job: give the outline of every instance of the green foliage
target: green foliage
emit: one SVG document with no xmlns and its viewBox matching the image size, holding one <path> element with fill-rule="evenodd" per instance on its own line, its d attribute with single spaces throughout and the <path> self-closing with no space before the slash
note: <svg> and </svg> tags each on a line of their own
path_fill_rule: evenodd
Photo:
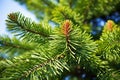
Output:
<svg viewBox="0 0 120 80">
<path fill-rule="evenodd" d="M 8 53 L 10 58 L 11 55 L 11 57 L 16 55 L 14 54 L 20 55 L 18 54 L 22 54 L 26 52 L 29 52 L 35 49 L 35 46 L 37 48 L 36 44 L 28 42 L 24 40 L 25 41 L 21 40 L 16 39 L 18 38 L 13 37 L 12 39 L 7 36 L 2 37 L 4 36 L 0 36 L 0 52 L 4 53 Z M 27 43 L 27 44 L 26 45 L 26 43 Z"/>
<path fill-rule="evenodd" d="M 119 74 L 120 66 L 119 68 L 120 62 L 120 43 L 119 45 L 120 37 L 120 27 L 109 19 L 103 29 L 102 34 L 98 40 L 92 40 L 92 36 L 90 35 L 91 29 L 90 24 L 88 23 L 91 18 L 103 15 L 109 14 L 120 2 L 119 0 L 115 1 L 111 0 L 110 1 L 106 0 L 100 1 L 102 0 L 96 0 L 98 1 L 92 0 L 93 1 L 85 0 L 48 0 L 16 0 L 27 5 L 30 10 L 34 12 L 37 17 L 41 20 L 38 24 L 34 22 L 29 18 L 26 17 L 19 12 L 11 13 L 8 15 L 8 19 L 6 21 L 7 29 L 15 36 L 11 38 L 5 35 L 0 36 L 0 54 L 8 54 L 9 58 L 0 59 L 0 80 L 54 80 L 52 79 L 59 80 L 63 80 L 66 76 L 71 75 L 71 80 L 78 79 L 74 77 L 77 76 L 81 80 L 93 80 L 93 78 L 97 80 L 120 80 L 120 72 Z M 58 24 L 54 28 L 49 25 L 51 21 L 56 24 Z M 87 77 L 82 77 L 84 73 Z M 107 3 L 107 7 L 105 6 Z M 111 8 L 111 4 L 113 5 Z"/>
<path fill-rule="evenodd" d="M 46 15 L 47 16 L 50 18 L 48 18 L 50 21 L 53 15 L 51 15 L 53 11 L 54 11 L 56 7 L 64 7 L 62 6 L 68 7 L 72 9 L 72 11 L 76 11 L 75 12 L 80 14 L 80 15 L 85 17 L 82 20 L 86 21 L 84 22 L 88 21 L 93 18 L 101 16 L 110 14 L 110 13 L 119 9 L 118 7 L 119 7 L 118 5 L 120 4 L 120 0 L 33 0 L 35 1 L 31 0 L 15 0 L 23 4 L 27 5 L 27 7 L 30 11 L 34 12 L 36 16 L 40 19 L 44 19 Z"/>
<path fill-rule="evenodd" d="M 120 53 L 119 55 L 120 49 L 120 43 L 119 45 L 120 38 L 120 34 L 119 36 L 120 32 L 120 29 L 118 25 L 117 25 L 113 22 L 109 20 L 106 24 L 106 25 L 103 32 L 99 42 L 98 41 L 99 48 L 98 46 L 98 51 L 101 58 L 101 59 L 105 60 L 109 62 L 109 66 L 110 65 L 115 68 L 118 69 L 119 68 L 118 65 L 119 67 L 120 57 Z"/>
<path fill-rule="evenodd" d="M 64 22 L 62 21 L 69 19 L 67 20 L 71 20 L 75 25 L 80 25 L 82 21 L 81 18 L 83 17 L 81 16 L 78 14 L 77 14 L 73 11 L 71 11 L 73 10 L 67 7 L 59 7 L 55 9 L 52 13 L 53 17 L 53 21 L 59 23 Z M 74 18 L 73 16 L 74 14 Z M 72 14 L 69 14 L 70 13 Z"/>
<path fill-rule="evenodd" d="M 16 79 L 20 80 L 24 79 L 26 80 L 28 79 L 33 80 L 37 80 L 41 79 L 41 80 L 54 78 L 56 77 L 52 75 L 60 75 L 61 71 L 62 73 L 64 68 L 68 70 L 68 69 L 67 65 L 66 60 L 62 59 L 61 55 L 53 56 L 48 52 L 40 51 L 42 53 L 36 53 L 34 52 L 31 54 L 28 53 L 27 55 L 16 57 L 10 61 L 11 60 L 8 60 L 4 62 L 2 62 L 2 66 L 5 66 L 5 67 L 6 69 L 2 72 L 0 73 L 3 75 L 0 75 L 5 77 L 1 78 L 2 79 L 8 80 L 6 79 L 13 80 L 18 80 Z M 4 65 L 8 65 L 6 66 Z M 46 54 L 48 55 L 45 55 Z"/>
<path fill-rule="evenodd" d="M 85 20 L 88 20 L 94 17 L 97 17 L 110 14 L 113 10 L 114 12 L 116 8 L 117 9 L 116 7 L 118 6 L 116 5 L 120 3 L 120 0 L 117 1 L 113 0 L 90 0 L 92 1 L 88 0 L 77 0 L 75 7 L 74 7 L 76 12 L 78 12 L 83 15 Z M 81 9 L 78 8 L 79 6 L 80 8 Z"/>
<path fill-rule="evenodd" d="M 66 20 L 63 25 L 57 29 L 53 30 L 51 35 L 49 35 L 51 39 L 49 41 L 47 38 L 47 43 L 44 44 L 40 46 L 41 45 L 34 47 L 33 45 L 32 49 L 33 49 L 32 51 L 15 58 L 14 60 L 14 58 L 11 60 L 7 62 L 9 66 L 10 67 L 3 67 L 6 69 L 1 73 L 4 79 L 20 79 L 24 78 L 26 79 L 28 78 L 32 80 L 34 79 L 32 78 L 38 78 L 42 80 L 49 78 L 48 79 L 55 77 L 55 79 L 58 75 L 62 75 L 61 71 L 62 72 L 72 69 L 72 66 L 77 65 L 84 67 L 89 70 L 89 69 L 88 65 L 91 64 L 91 70 L 93 69 L 94 71 L 94 66 L 92 69 L 92 65 L 98 65 L 98 67 L 100 67 L 96 61 L 98 59 L 95 59 L 95 61 L 88 61 L 92 58 L 96 58 L 94 53 L 95 53 L 96 46 L 95 42 L 92 41 L 90 35 L 80 29 L 80 27 L 72 25 L 71 22 L 71 21 Z M 33 29 L 29 28 L 29 31 L 27 25 L 24 24 L 25 26 L 26 27 L 21 29 L 21 26 L 19 26 L 18 22 L 16 19 L 17 18 L 19 19 L 21 17 L 23 18 L 23 16 L 21 16 L 20 17 L 18 13 L 11 13 L 9 16 L 9 21 L 7 20 L 8 29 L 17 33 L 19 27 L 21 31 L 25 31 L 27 29 L 28 34 L 30 29 L 31 30 L 34 31 L 34 27 Z M 21 36 L 21 38 L 23 41 L 27 39 L 28 41 L 28 38 L 24 38 L 24 40 Z M 14 20 L 14 24 L 10 25 L 10 21 L 13 22 Z M 48 31 L 45 29 L 44 28 L 42 32 L 46 32 Z M 23 48 L 27 46 L 25 43 Z M 29 42 L 27 42 L 27 44 L 31 43 L 31 41 Z M 34 41 L 35 45 L 37 43 L 39 43 Z M 48 39 L 48 36 L 43 36 L 46 38 L 47 37 Z M 70 64 L 74 62 L 76 64 Z M 84 62 L 87 62 L 87 64 L 84 64 Z M 26 32 L 22 32 L 25 34 L 26 34 Z M 36 35 L 36 33 L 32 33 L 35 35 Z M 40 36 L 42 36 L 44 35 L 40 34 Z M 46 42 L 46 39 L 43 40 Z M 28 18 L 23 19 L 23 20 L 27 19 Z M 29 35 L 25 35 L 23 36 L 27 36 Z M 4 40 L 2 41 L 6 41 L 8 40 Z M 11 41 L 10 39 L 9 43 Z M 20 20 L 18 21 L 21 22 Z M 21 24 L 22 26 L 22 23 L 20 23 Z M 91 44 L 86 44 L 89 43 Z M 15 30 L 16 28 L 16 32 Z M 5 46 L 7 46 L 6 44 Z M 92 45 L 92 49 L 91 47 Z M 13 49 L 15 49 L 14 47 Z M 6 63 L 5 61 L 4 63 Z M 34 77 L 33 76 L 34 74 Z M 59 80 L 59 77 L 58 78 Z"/>
<path fill-rule="evenodd" d="M 28 39 L 28 41 L 43 41 L 44 39 L 48 38 L 51 33 L 51 28 L 48 24 L 40 23 L 42 24 L 37 24 L 29 19 L 30 18 L 27 18 L 18 12 L 16 13 L 12 13 L 8 15 L 8 20 L 6 20 L 7 22 L 7 26 L 8 30 L 15 34 L 16 35 L 20 37 Z M 33 39 L 34 36 L 34 40 Z"/>
</svg>

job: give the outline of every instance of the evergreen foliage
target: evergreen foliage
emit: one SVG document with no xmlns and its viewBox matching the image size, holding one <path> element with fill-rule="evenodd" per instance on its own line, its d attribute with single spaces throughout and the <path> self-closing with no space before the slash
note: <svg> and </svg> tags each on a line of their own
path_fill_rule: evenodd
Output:
<svg viewBox="0 0 120 80">
<path fill-rule="evenodd" d="M 71 80 L 75 80 L 74 76 L 76 76 L 78 80 L 120 80 L 120 44 L 119 45 L 120 37 L 120 27 L 111 20 L 108 20 L 103 29 L 100 38 L 94 41 L 90 33 L 92 29 L 88 21 L 94 17 L 97 17 L 103 15 L 107 15 L 114 11 L 120 2 L 120 0 L 115 1 L 113 0 L 83 0 L 28 0 L 16 0 L 27 5 L 29 10 L 33 11 L 40 21 L 39 23 L 36 23 L 29 18 L 26 17 L 19 12 L 14 12 L 9 14 L 6 22 L 8 31 L 15 35 L 11 38 L 6 35 L 0 35 L 0 54 L 7 54 L 9 58 L 0 58 L 0 80 L 54 80 L 52 79 L 59 80 L 63 80 L 67 76 L 71 76 Z M 52 28 L 51 22 L 53 22 L 56 26 Z M 107 8 L 106 6 L 107 3 Z"/>
</svg>

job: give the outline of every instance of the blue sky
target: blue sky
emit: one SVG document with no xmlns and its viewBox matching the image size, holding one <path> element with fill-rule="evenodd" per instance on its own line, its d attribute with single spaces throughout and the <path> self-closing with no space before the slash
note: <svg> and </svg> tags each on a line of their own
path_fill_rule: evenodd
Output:
<svg viewBox="0 0 120 80">
<path fill-rule="evenodd" d="M 13 1 L 15 0 L 0 0 L 0 35 L 6 34 L 10 35 L 9 34 L 7 31 L 5 21 L 7 19 L 7 15 L 12 12 L 18 12 L 19 11 L 20 12 L 27 17 L 31 18 L 33 21 L 37 21 L 36 17 L 33 15 L 35 14 L 33 14 L 27 10 L 25 6 L 23 5 L 18 4 L 20 3 Z"/>
</svg>

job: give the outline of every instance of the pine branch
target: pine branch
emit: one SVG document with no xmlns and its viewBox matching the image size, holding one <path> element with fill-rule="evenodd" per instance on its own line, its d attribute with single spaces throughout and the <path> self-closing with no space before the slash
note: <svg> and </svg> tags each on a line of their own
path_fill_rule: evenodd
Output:
<svg viewBox="0 0 120 80">
<path fill-rule="evenodd" d="M 3 71 L 2 76 L 4 76 L 3 80 L 4 79 L 8 79 L 10 80 L 15 79 L 19 80 L 24 79 L 32 79 L 32 80 L 34 79 L 29 76 L 33 74 L 34 74 L 40 79 L 38 80 L 42 80 L 49 79 L 58 75 L 58 74 L 60 75 L 63 70 L 66 69 L 68 70 L 68 67 L 65 60 L 64 59 L 65 56 L 62 54 L 54 56 L 54 57 L 50 55 L 46 55 L 46 53 L 43 54 L 39 53 L 35 53 L 31 55 L 28 55 L 25 57 L 22 56 L 18 58 L 17 56 L 14 60 L 8 62 L 8 64 L 12 64 L 8 67 L 5 67 L 7 68 Z M 49 54 L 48 52 L 47 54 Z M 53 74 L 50 74 L 51 73 Z"/>
<path fill-rule="evenodd" d="M 35 24 L 35 22 L 33 22 L 28 18 L 27 18 L 20 13 L 19 12 L 17 13 L 12 13 L 8 15 L 8 20 L 6 20 L 7 22 L 8 27 L 7 27 L 9 31 L 13 32 L 11 33 L 16 33 L 16 35 L 18 35 L 22 37 L 27 37 L 29 39 L 33 38 L 31 37 L 35 37 L 39 39 L 45 38 L 44 39 L 49 37 L 51 33 L 51 29 L 50 26 L 46 25 L 45 27 L 43 23 L 43 25 L 41 24 Z"/>
<path fill-rule="evenodd" d="M 105 71 L 101 74 L 102 73 L 99 74 L 97 79 L 100 80 L 119 80 L 120 78 L 119 74 L 120 76 L 120 72 L 113 69 L 109 69 Z"/>
<path fill-rule="evenodd" d="M 44 63 L 39 63 L 41 64 L 36 65 L 31 69 L 24 74 L 23 75 L 21 78 L 29 75 L 35 71 L 36 71 L 41 68 L 44 67 L 45 67 L 49 64 L 57 61 L 59 65 L 60 63 L 61 67 L 62 65 L 59 61 L 59 60 L 64 58 L 65 56 L 63 54 L 59 54 L 61 55 L 58 55 L 51 59 L 46 60 Z M 62 67 L 65 67 L 68 71 L 68 68 L 64 66 Z"/>
<path fill-rule="evenodd" d="M 21 39 L 21 41 L 15 38 L 16 37 L 12 38 L 12 39 L 7 36 L 4 37 L 0 36 L 0 51 L 4 53 L 9 53 L 13 54 L 17 53 L 18 54 L 22 54 L 23 52 L 30 51 L 35 49 L 35 44 L 31 43 L 26 42 L 28 41 L 22 41 Z M 11 56 L 15 56 L 13 55 L 8 55 Z M 27 44 L 26 45 L 26 43 L 27 43 Z M 36 47 L 37 49 L 37 46 Z"/>
<path fill-rule="evenodd" d="M 74 68 L 71 66 L 80 65 L 81 67 L 85 67 L 86 71 L 91 71 L 96 74 L 96 77 L 101 71 L 101 75 L 104 71 L 102 70 L 105 70 L 109 68 L 105 62 L 100 60 L 97 56 L 95 56 L 96 45 L 91 39 L 90 35 L 89 35 L 81 30 L 79 27 L 74 27 L 71 25 L 69 20 L 66 21 L 65 21 L 62 27 L 63 28 L 59 28 L 59 31 L 55 31 L 53 32 L 54 34 L 52 37 L 55 39 L 51 41 L 50 42 L 49 49 L 44 49 L 44 46 L 43 48 L 44 50 L 39 53 L 36 53 L 36 52 L 29 55 L 24 55 L 20 57 L 16 57 L 16 59 L 14 59 L 8 62 L 8 64 L 9 66 L 4 67 L 7 68 L 1 73 L 2 75 L 2 79 L 21 79 L 34 79 L 35 77 L 38 79 L 44 80 L 45 79 L 51 79 L 56 78 L 57 75 L 61 76 L 64 71 L 64 69 L 66 70 Z M 41 50 L 39 49 L 40 50 L 35 50 L 37 51 Z M 61 32 L 62 30 L 62 34 Z M 4 64 L 3 66 L 5 66 Z M 61 54 L 62 53 L 64 54 Z M 31 76 L 33 77 L 30 77 Z"/>
<path fill-rule="evenodd" d="M 47 21 L 37 24 L 30 19 L 18 12 L 9 14 L 7 20 L 6 20 L 8 31 L 12 32 L 18 38 L 11 38 L 7 36 L 4 37 L 0 36 L 0 52 L 7 55 L 12 58 L 0 59 L 0 80 L 55 80 L 62 80 L 64 76 L 74 74 L 73 72 L 77 73 L 77 76 L 81 76 L 80 80 L 92 80 L 91 75 L 94 79 L 103 80 L 120 80 L 120 27 L 110 20 L 108 21 L 103 29 L 102 36 L 101 34 L 100 40 L 94 41 L 90 34 L 85 31 L 89 29 L 89 33 L 91 32 L 91 19 L 98 18 L 99 17 L 108 15 L 115 11 L 119 11 L 118 7 L 119 7 L 120 0 L 15 0 L 27 5 L 28 9 L 32 11 L 41 21 Z M 48 24 L 52 22 L 57 23 L 57 27 L 53 28 Z"/>
<path fill-rule="evenodd" d="M 65 48 L 65 52 L 67 56 L 68 62 L 68 64 L 72 66 L 72 67 L 76 65 L 80 65 L 81 67 L 85 67 L 86 70 L 91 71 L 95 73 L 96 70 L 96 75 L 99 71 L 103 71 L 103 69 L 106 70 L 104 69 L 108 69 L 107 62 L 100 60 L 101 59 L 96 56 L 95 55 L 95 51 L 97 50 L 96 43 L 92 41 L 90 35 L 85 32 L 82 32 L 82 31 L 79 27 L 71 25 L 71 22 L 68 20 L 67 20 L 65 21 L 64 22 L 58 33 L 54 33 L 59 37 L 56 38 L 57 42 L 61 41 L 60 44 L 57 45 L 62 45 L 60 46 L 58 47 L 61 47 L 63 45 L 66 44 Z M 56 43 L 55 41 L 54 43 Z"/>
<path fill-rule="evenodd" d="M 101 38 L 100 36 L 100 41 L 98 43 L 99 47 L 98 48 L 99 53 L 102 59 L 104 59 L 110 62 L 112 62 L 118 64 L 120 60 L 120 53 L 119 55 L 120 49 L 119 51 L 120 47 L 120 43 L 119 45 L 120 38 L 120 34 L 119 36 L 120 32 L 120 28 L 113 22 L 109 20 L 106 24 L 103 31 Z"/>
<path fill-rule="evenodd" d="M 80 16 L 80 15 L 75 13 L 74 11 L 67 7 L 68 8 L 64 7 L 59 7 L 55 9 L 52 14 L 53 15 L 53 19 L 52 20 L 58 23 L 62 23 L 60 22 L 66 20 L 70 20 L 76 25 L 82 25 L 82 16 Z"/>
</svg>

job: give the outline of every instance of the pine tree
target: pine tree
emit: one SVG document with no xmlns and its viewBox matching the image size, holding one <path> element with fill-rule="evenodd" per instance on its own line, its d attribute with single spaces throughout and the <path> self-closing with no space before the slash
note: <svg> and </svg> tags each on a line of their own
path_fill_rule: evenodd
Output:
<svg viewBox="0 0 120 80">
<path fill-rule="evenodd" d="M 105 16 L 110 14 L 115 11 L 119 10 L 120 0 L 16 0 L 20 3 L 26 5 L 29 10 L 33 12 L 40 21 L 41 22 L 37 23 L 26 17 L 20 12 L 14 12 L 9 14 L 6 22 L 8 31 L 15 35 L 14 37 L 10 37 L 6 35 L 0 35 L 0 54 L 7 54 L 8 58 L 1 57 L 0 62 L 0 80 L 56 80 L 63 80 L 66 76 L 70 76 L 72 80 L 119 80 L 120 78 L 120 41 L 120 28 L 118 24 L 111 20 L 108 20 L 103 29 L 101 34 L 97 40 L 92 37 L 91 33 L 92 29 L 90 24 L 90 20 L 104 15 Z M 54 23 L 55 27 L 52 27 Z"/>
</svg>

